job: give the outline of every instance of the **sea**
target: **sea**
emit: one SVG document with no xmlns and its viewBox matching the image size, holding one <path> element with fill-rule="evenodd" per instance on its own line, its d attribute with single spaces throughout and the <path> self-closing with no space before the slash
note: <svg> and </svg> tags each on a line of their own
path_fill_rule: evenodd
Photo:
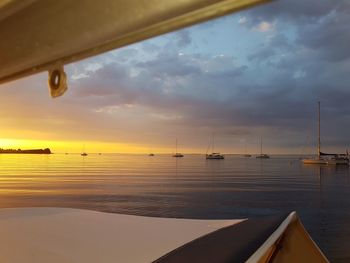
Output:
<svg viewBox="0 0 350 263">
<path fill-rule="evenodd" d="M 226 155 L 224 160 L 206 160 L 204 155 L 186 155 L 182 158 L 175 158 L 170 155 L 158 154 L 154 156 L 130 154 L 90 154 L 85 157 L 75 154 L 29 155 L 21 154 L 0 154 L 0 208 L 15 207 L 66 207 L 88 209 L 106 212 L 161 217 L 208 219 L 231 219 L 261 216 L 296 211 L 309 233 L 331 262 L 350 262 L 350 174 L 348 166 L 333 166 L 303 165 L 298 156 L 277 155 L 267 159 L 246 158 L 240 155 Z"/>
</svg>

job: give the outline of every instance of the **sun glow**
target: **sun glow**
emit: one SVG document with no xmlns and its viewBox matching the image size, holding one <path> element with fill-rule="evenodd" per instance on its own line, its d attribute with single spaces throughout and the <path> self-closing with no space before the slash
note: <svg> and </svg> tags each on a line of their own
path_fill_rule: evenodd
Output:
<svg viewBox="0 0 350 263">
<path fill-rule="evenodd" d="M 107 153 L 149 153 L 151 148 L 153 152 L 162 153 L 171 153 L 174 149 L 162 148 L 157 148 L 151 147 L 147 145 L 141 145 L 126 143 L 113 143 L 94 141 L 61 141 L 39 140 L 12 139 L 12 138 L 0 138 L 0 148 L 7 149 L 39 149 L 50 148 L 53 153 L 63 153 L 67 152 L 72 153 L 78 153 L 84 151 L 92 153 L 96 153 L 100 152 Z"/>
</svg>

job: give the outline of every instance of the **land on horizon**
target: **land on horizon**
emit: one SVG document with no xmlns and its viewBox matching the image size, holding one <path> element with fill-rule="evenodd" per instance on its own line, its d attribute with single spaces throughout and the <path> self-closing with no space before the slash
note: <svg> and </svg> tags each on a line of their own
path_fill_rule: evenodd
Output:
<svg viewBox="0 0 350 263">
<path fill-rule="evenodd" d="M 28 149 L 24 150 L 20 149 L 4 149 L 0 148 L 0 154 L 50 154 L 52 153 L 50 149 L 49 148 L 41 149 Z"/>
</svg>

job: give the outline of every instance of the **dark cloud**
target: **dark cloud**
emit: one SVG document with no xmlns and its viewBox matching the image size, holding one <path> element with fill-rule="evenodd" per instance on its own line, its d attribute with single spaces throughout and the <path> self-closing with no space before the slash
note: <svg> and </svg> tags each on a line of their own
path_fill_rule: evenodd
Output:
<svg viewBox="0 0 350 263">
<path fill-rule="evenodd" d="M 327 60 L 334 61 L 345 60 L 350 57 L 349 43 L 350 43 L 349 25 L 350 23 L 349 8 L 341 10 L 337 10 L 329 14 L 321 19 L 318 23 L 310 25 L 306 24 L 305 26 L 300 28 L 298 34 L 298 44 L 302 45 L 310 49 L 317 51 L 320 57 Z M 348 5 L 350 6 L 350 1 Z"/>
<path fill-rule="evenodd" d="M 161 37 L 161 41 L 151 40 L 116 51 L 70 67 L 71 78 L 68 96 L 56 104 L 42 104 L 49 109 L 43 113 L 39 106 L 30 105 L 31 110 L 16 112 L 25 116 L 27 112 L 38 117 L 65 119 L 79 130 L 91 130 L 91 137 L 97 136 L 96 129 L 100 130 L 105 138 L 112 139 L 116 136 L 131 141 L 143 141 L 140 131 L 151 141 L 157 139 L 154 143 L 167 144 L 170 137 L 180 134 L 187 139 L 187 144 L 196 147 L 202 147 L 201 141 L 213 131 L 226 138 L 225 144 L 233 137 L 240 139 L 249 138 L 255 142 L 257 137 L 264 136 L 265 140 L 276 147 L 300 147 L 309 133 L 314 138 L 316 126 L 316 101 L 322 100 L 322 131 L 325 138 L 324 145 L 344 146 L 349 145 L 347 132 L 350 128 L 350 90 L 347 85 L 350 81 L 350 50 L 347 46 L 350 42 L 349 23 L 349 1 L 280 0 L 234 15 L 234 19 L 224 18 L 224 23 L 237 23 L 239 17 L 245 17 L 246 21 L 242 25 L 249 34 L 260 41 L 245 49 L 244 44 L 252 40 L 242 38 L 242 50 L 234 50 L 236 57 L 228 55 L 220 49 L 202 52 L 206 48 L 198 48 L 191 33 L 195 28 L 185 30 Z M 6 114 L 29 98 L 34 99 L 34 82 L 28 94 L 18 96 Z M 201 40 L 210 41 L 210 34 L 203 36 L 204 29 L 212 30 L 221 25 L 218 20 L 198 27 L 201 31 Z M 257 26 L 264 22 L 274 24 L 267 30 L 256 31 Z M 12 99 L 5 91 L 2 95 L 3 101 Z M 59 125 L 46 122 L 47 127 L 57 129 Z M 92 119 L 96 128 L 85 123 Z M 46 100 L 40 96 L 40 101 Z"/>
<path fill-rule="evenodd" d="M 160 76 L 164 75 L 172 77 L 184 76 L 197 73 L 197 74 L 201 72 L 201 69 L 194 63 L 185 59 L 181 59 L 178 55 L 165 55 L 161 56 L 158 56 L 158 58 L 150 61 L 136 63 L 136 67 L 142 68 L 143 70 L 147 70 L 152 73 L 153 76 Z"/>
<path fill-rule="evenodd" d="M 350 2 L 345 0 L 334 1 L 330 0 L 322 0 L 318 1 L 310 0 L 300 1 L 280 0 L 255 8 L 245 13 L 247 19 L 246 26 L 253 28 L 257 26 L 260 22 L 266 21 L 271 23 L 288 24 L 295 27 L 297 41 L 296 39 L 297 48 L 305 47 L 318 53 L 319 58 L 321 58 L 333 61 L 348 59 L 350 55 L 348 44 L 350 41 L 350 36 L 348 26 L 350 22 L 349 9 L 350 11 Z M 282 47 L 288 43 L 284 38 L 279 44 L 276 38 L 270 42 L 275 47 Z M 274 54 L 272 45 L 270 50 L 266 46 L 262 51 L 261 56 Z M 259 54 L 252 54 L 252 58 L 260 58 Z M 278 29 L 283 31 L 283 26 Z"/>
<path fill-rule="evenodd" d="M 176 32 L 177 41 L 177 45 L 180 49 L 181 48 L 185 47 L 191 44 L 192 40 L 190 36 L 190 35 L 189 31 L 185 29 L 186 30 L 183 30 Z"/>
<path fill-rule="evenodd" d="M 127 70 L 120 64 L 111 62 L 81 84 L 80 92 L 86 95 L 106 96 L 101 105 L 135 104 L 143 106 L 156 113 L 162 112 L 171 116 L 183 116 L 177 119 L 160 118 L 159 121 L 195 128 L 210 129 L 221 129 L 223 133 L 245 136 L 252 133 L 251 129 L 264 129 L 277 130 L 281 133 L 296 132 L 304 132 L 314 127 L 316 100 L 326 101 L 323 110 L 337 116 L 327 120 L 331 124 L 324 127 L 327 132 L 336 136 L 330 128 L 334 123 L 344 123 L 349 117 L 349 107 L 346 102 L 350 95 L 345 84 L 349 78 L 348 66 L 345 62 L 333 63 L 340 60 L 347 61 L 349 51 L 344 47 L 350 34 L 346 32 L 347 18 L 343 10 L 339 10 L 340 4 L 329 1 L 323 1 L 315 8 L 313 1 L 298 1 L 294 2 L 282 1 L 244 13 L 255 24 L 264 21 L 274 22 L 276 26 L 273 33 L 251 53 L 246 55 L 250 63 L 246 65 L 240 64 L 233 57 L 218 55 L 213 57 L 195 54 L 187 55 L 179 54 L 179 48 L 192 44 L 188 31 L 181 31 L 175 34 L 176 44 L 166 44 L 164 49 L 159 49 L 158 53 L 150 59 L 133 64 Z M 342 142 L 346 143 L 347 138 L 341 130 L 337 135 L 342 137 Z M 137 74 L 131 75 L 130 68 L 136 70 Z M 103 78 L 103 84 L 97 85 Z"/>
<path fill-rule="evenodd" d="M 275 19 L 282 20 L 283 22 L 292 23 L 298 25 L 309 23 L 317 23 L 321 17 L 323 17 L 329 14 L 333 11 L 342 8 L 347 5 L 347 0 L 340 0 L 336 1 L 332 0 L 295 0 L 280 0 L 276 1 L 273 1 L 264 5 L 262 5 L 242 13 L 244 16 L 245 14 L 250 17 L 246 22 L 253 26 L 263 21 L 267 21 L 271 22 L 277 20 Z"/>
</svg>

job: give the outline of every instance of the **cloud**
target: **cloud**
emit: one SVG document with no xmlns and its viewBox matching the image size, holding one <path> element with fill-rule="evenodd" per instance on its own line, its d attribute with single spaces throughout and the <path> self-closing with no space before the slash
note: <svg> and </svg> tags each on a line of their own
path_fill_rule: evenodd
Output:
<svg viewBox="0 0 350 263">
<path fill-rule="evenodd" d="M 239 24 L 245 24 L 247 22 L 247 18 L 244 16 L 242 17 L 240 17 L 238 21 Z"/>
<path fill-rule="evenodd" d="M 298 38 L 297 40 L 300 45 L 318 52 L 320 58 L 332 61 L 336 61 L 348 59 L 350 56 L 350 51 L 348 47 L 348 43 L 350 42 L 350 36 L 349 31 L 347 26 L 350 22 L 349 11 L 349 7 L 342 10 L 337 9 L 321 19 L 318 23 L 306 25 L 302 28 L 300 28 Z M 348 5 L 350 6 L 350 2 Z"/>
<path fill-rule="evenodd" d="M 273 23 L 268 22 L 264 21 L 263 21 L 258 24 L 258 25 L 254 27 L 254 29 L 261 32 L 265 32 L 270 31 L 274 29 L 274 27 Z"/>
<path fill-rule="evenodd" d="M 177 45 L 180 49 L 181 48 L 185 47 L 191 44 L 192 40 L 190 36 L 190 34 L 188 30 L 185 29 L 177 32 L 176 33 L 177 41 Z"/>
<path fill-rule="evenodd" d="M 23 131 L 22 135 L 38 133 L 49 138 L 78 138 L 77 131 L 86 138 L 110 141 L 117 140 L 158 145 L 169 145 L 171 137 L 181 137 L 189 147 L 205 148 L 208 136 L 214 131 L 222 138 L 222 147 L 229 144 L 233 137 L 240 141 L 264 136 L 271 146 L 281 149 L 285 147 L 298 147 L 305 142 L 306 134 L 315 134 L 316 102 L 322 100 L 322 130 L 326 143 L 340 146 L 349 145 L 347 132 L 350 128 L 349 81 L 350 52 L 346 45 L 350 42 L 348 30 L 350 7 L 347 1 L 286 1 L 281 0 L 243 12 L 234 16 L 163 36 L 111 52 L 67 67 L 70 77 L 68 93 L 61 99 L 52 101 L 47 98 L 46 76 L 42 75 L 26 81 L 21 81 L 1 90 L 0 102 L 4 105 L 1 117 L 7 127 L 20 130 L 24 125 L 32 131 Z M 9 116 L 19 121 L 14 123 Z"/>
<path fill-rule="evenodd" d="M 273 1 L 270 3 L 263 5 L 257 7 L 244 12 L 244 16 L 246 16 L 248 22 L 252 25 L 256 25 L 263 21 L 274 22 L 272 21 L 278 20 L 289 23 L 293 23 L 297 26 L 307 23 L 312 23 L 317 22 L 320 18 L 325 16 L 337 9 L 342 8 L 347 5 L 347 0 L 332 1 L 334 0 L 298 0 L 294 1 L 284 0 L 279 1 Z"/>
</svg>

